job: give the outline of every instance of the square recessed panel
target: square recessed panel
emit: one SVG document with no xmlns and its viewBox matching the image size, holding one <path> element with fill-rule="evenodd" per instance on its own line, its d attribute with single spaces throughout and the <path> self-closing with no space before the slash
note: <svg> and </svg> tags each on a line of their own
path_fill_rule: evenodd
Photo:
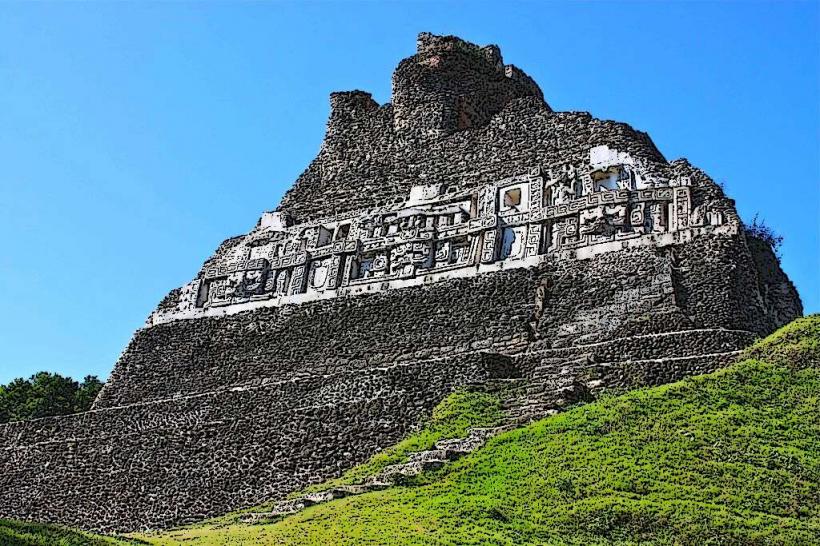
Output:
<svg viewBox="0 0 820 546">
<path fill-rule="evenodd" d="M 504 192 L 503 196 L 503 200 L 504 208 L 518 207 L 521 203 L 521 199 L 522 195 L 521 188 L 513 188 Z"/>
</svg>

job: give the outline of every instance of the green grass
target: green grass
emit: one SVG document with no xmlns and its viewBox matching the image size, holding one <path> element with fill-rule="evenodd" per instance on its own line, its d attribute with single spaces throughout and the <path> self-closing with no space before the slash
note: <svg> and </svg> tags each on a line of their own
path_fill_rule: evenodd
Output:
<svg viewBox="0 0 820 546">
<path fill-rule="evenodd" d="M 135 540 L 122 540 L 110 537 L 105 537 L 74 530 L 59 526 L 6 520 L 0 519 L 0 545 L 5 546 L 100 546 L 145 544 L 144 542 Z"/>
<path fill-rule="evenodd" d="M 820 529 L 820 316 L 800 319 L 749 349 L 745 360 L 725 370 L 664 386 L 608 397 L 496 437 L 483 448 L 437 472 L 424 475 L 415 483 L 319 505 L 270 525 L 208 525 L 143 537 L 155 544 L 387 544 L 406 545 L 521 544 L 800 545 L 817 543 Z"/>
<path fill-rule="evenodd" d="M 400 442 L 375 455 L 367 462 L 348 471 L 339 478 L 306 488 L 306 492 L 322 490 L 337 486 L 360 483 L 369 477 L 374 476 L 389 465 L 406 462 L 410 453 L 432 449 L 438 440 L 466 437 L 469 427 L 491 427 L 499 424 L 503 417 L 500 400 L 496 395 L 483 392 L 469 391 L 458 391 L 451 394 L 434 409 L 430 418 L 422 425 L 418 431 Z"/>
<path fill-rule="evenodd" d="M 481 449 L 433 473 L 426 473 L 407 485 L 318 505 L 274 523 L 251 526 L 226 520 L 139 537 L 157 545 L 275 544 L 290 545 L 458 545 L 481 544 L 516 545 L 799 545 L 818 544 L 820 523 L 820 316 L 798 320 L 750 348 L 742 361 L 727 369 L 669 385 L 607 397 L 494 438 Z M 474 417 L 497 415 L 495 403 L 479 402 L 471 417 L 458 415 L 474 404 L 451 398 L 417 434 L 341 478 L 350 482 L 370 474 L 415 449 L 426 449 L 439 437 L 465 430 Z"/>
</svg>

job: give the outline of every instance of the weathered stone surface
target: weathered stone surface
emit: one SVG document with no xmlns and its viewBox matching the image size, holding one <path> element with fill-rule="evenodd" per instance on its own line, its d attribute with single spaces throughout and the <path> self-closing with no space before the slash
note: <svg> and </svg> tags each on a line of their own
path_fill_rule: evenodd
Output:
<svg viewBox="0 0 820 546">
<path fill-rule="evenodd" d="M 238 387 L 93 411 L 67 418 L 55 417 L 0 426 L 0 504 L 4 513 L 97 528 L 130 528 L 157 527 L 194 520 L 282 496 L 310 483 L 335 474 L 402 438 L 419 419 L 456 386 L 484 382 L 509 372 L 508 362 L 487 355 L 471 353 L 423 362 L 396 363 L 390 366 L 282 381 L 265 385 Z"/>
<path fill-rule="evenodd" d="M 264 213 L 253 231 L 224 241 L 191 282 L 170 292 L 126 348 L 91 412 L 0 426 L 0 516 L 59 522 L 105 531 L 165 527 L 268 501 L 336 475 L 401 438 L 453 388 L 513 379 L 519 387 L 505 405 L 511 419 L 522 423 L 607 389 L 659 384 L 728 364 L 751 341 L 802 314 L 800 299 L 768 245 L 747 233 L 730 198 L 705 174 L 683 160 L 667 162 L 647 136 L 624 124 L 594 119 L 589 114 L 553 112 L 532 80 L 514 66 L 504 64 L 497 46 L 479 47 L 454 38 L 422 34 L 415 55 L 401 62 L 393 75 L 393 103 L 380 106 L 364 91 L 333 93 L 327 132 L 321 151 L 274 212 Z M 483 439 L 473 435 L 418 456 L 404 470 L 439 464 Z M 301 508 L 299 502 L 282 503 L 280 514 Z"/>
</svg>

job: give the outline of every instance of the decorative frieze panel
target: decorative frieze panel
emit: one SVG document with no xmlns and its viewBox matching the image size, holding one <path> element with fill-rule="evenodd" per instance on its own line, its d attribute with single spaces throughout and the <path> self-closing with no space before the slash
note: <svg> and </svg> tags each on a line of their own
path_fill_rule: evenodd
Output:
<svg viewBox="0 0 820 546">
<path fill-rule="evenodd" d="M 481 255 L 481 263 L 490 263 L 496 261 L 496 253 L 498 234 L 498 230 L 489 230 L 484 233 Z"/>
<path fill-rule="evenodd" d="M 306 270 L 306 265 L 300 265 L 293 268 L 290 281 L 289 295 L 301 294 L 305 290 L 306 278 L 305 272 Z"/>
<path fill-rule="evenodd" d="M 524 257 L 524 253 L 526 246 L 526 238 L 527 226 L 512 227 L 503 228 L 500 253 L 500 260 L 513 259 L 519 259 Z"/>
<path fill-rule="evenodd" d="M 223 277 L 238 271 L 259 270 L 266 269 L 268 266 L 268 260 L 263 258 L 259 258 L 240 262 L 230 262 L 209 267 L 205 272 L 205 278 L 209 279 L 217 277 Z"/>
<path fill-rule="evenodd" d="M 493 182 L 474 190 L 458 193 L 444 192 L 440 183 L 414 187 L 404 205 L 347 213 L 295 225 L 286 213 L 266 213 L 255 229 L 227 254 L 208 267 L 201 277 L 183 288 L 175 312 L 275 298 L 277 302 L 297 295 L 331 293 L 376 282 L 381 288 L 393 281 L 423 278 L 461 268 L 480 268 L 499 262 L 526 265 L 547 255 L 574 256 L 577 249 L 645 238 L 644 244 L 656 244 L 650 238 L 692 228 L 712 228 L 724 224 L 723 212 L 702 205 L 692 210 L 691 190 L 688 179 L 662 180 L 648 176 L 639 164 L 627 155 L 604 146 L 592 149 L 588 165 L 560 164 Z M 616 250 L 621 244 L 601 249 Z"/>
<path fill-rule="evenodd" d="M 530 224 L 527 231 L 527 236 L 524 254 L 525 259 L 540 254 L 541 246 L 541 235 L 544 225 L 535 223 L 537 224 Z"/>
<path fill-rule="evenodd" d="M 326 286 L 327 289 L 332 290 L 336 289 L 339 285 L 340 278 L 343 274 L 342 267 L 344 263 L 344 256 L 340 254 L 334 254 L 330 259 L 329 271 Z"/>
<path fill-rule="evenodd" d="M 681 187 L 674 190 L 674 202 L 673 209 L 675 213 L 675 218 L 676 228 L 684 229 L 689 227 L 689 219 L 691 204 L 688 188 Z"/>
<path fill-rule="evenodd" d="M 324 289 L 328 281 L 330 274 L 331 262 L 332 258 L 323 258 L 325 259 L 314 260 L 311 264 L 308 285 L 309 288 L 317 290 Z"/>
</svg>

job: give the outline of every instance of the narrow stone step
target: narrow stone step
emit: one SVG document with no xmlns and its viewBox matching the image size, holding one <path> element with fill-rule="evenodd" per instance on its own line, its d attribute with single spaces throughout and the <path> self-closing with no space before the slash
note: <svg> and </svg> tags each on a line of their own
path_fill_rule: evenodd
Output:
<svg viewBox="0 0 820 546">
<path fill-rule="evenodd" d="M 299 510 L 294 510 L 290 512 L 275 512 L 277 511 L 242 514 L 239 518 L 240 522 L 248 524 L 254 524 L 280 516 L 295 513 Z"/>
<path fill-rule="evenodd" d="M 244 523 L 256 523 L 278 517 L 292 514 L 301 511 L 312 503 L 302 498 L 298 499 L 282 501 L 275 504 L 270 511 L 264 512 L 255 512 L 243 514 L 239 517 L 240 521 Z"/>
<path fill-rule="evenodd" d="M 436 449 L 432 450 L 424 451 L 409 454 L 409 461 L 411 462 L 429 460 L 443 460 L 447 461 L 456 459 L 460 454 L 460 452 L 444 449 Z"/>
<path fill-rule="evenodd" d="M 490 427 L 472 428 L 466 438 L 460 439 L 455 439 L 441 440 L 436 443 L 436 449 L 450 450 L 463 453 L 468 453 L 473 451 L 482 446 L 489 438 L 510 429 L 506 426 L 499 427 Z"/>
<path fill-rule="evenodd" d="M 551 401 L 533 401 L 528 403 L 511 408 L 507 412 L 508 415 L 514 415 L 528 412 L 539 411 L 547 411 L 556 412 L 558 407 Z"/>
<path fill-rule="evenodd" d="M 402 477 L 406 477 L 415 476 L 425 471 L 435 470 L 442 467 L 447 461 L 438 459 L 429 459 L 393 465 L 387 467 L 377 476 L 382 480 L 394 483 Z"/>
<path fill-rule="evenodd" d="M 393 484 L 387 481 L 382 480 L 377 477 L 371 477 L 365 482 L 361 485 L 368 488 L 368 490 L 375 491 L 382 490 L 391 487 Z"/>
<path fill-rule="evenodd" d="M 551 408 L 534 408 L 532 409 L 527 409 L 517 413 L 511 414 L 508 418 L 508 422 L 514 425 L 519 426 L 527 424 L 547 417 L 558 413 L 558 410 Z"/>
<path fill-rule="evenodd" d="M 470 437 L 462 439 L 457 439 L 443 440 L 436 443 L 436 449 L 456 453 L 465 454 L 471 452 L 484 443 L 484 439 L 477 437 Z"/>
<path fill-rule="evenodd" d="M 502 408 L 506 410 L 508 409 L 512 409 L 533 404 L 543 403 L 547 402 L 547 398 L 540 396 L 523 396 L 515 399 L 510 400 L 506 401 L 502 404 Z"/>
<path fill-rule="evenodd" d="M 334 499 L 333 495 L 332 490 L 327 490 L 314 493 L 310 493 L 301 498 L 313 504 L 315 504 L 329 501 Z"/>
</svg>

